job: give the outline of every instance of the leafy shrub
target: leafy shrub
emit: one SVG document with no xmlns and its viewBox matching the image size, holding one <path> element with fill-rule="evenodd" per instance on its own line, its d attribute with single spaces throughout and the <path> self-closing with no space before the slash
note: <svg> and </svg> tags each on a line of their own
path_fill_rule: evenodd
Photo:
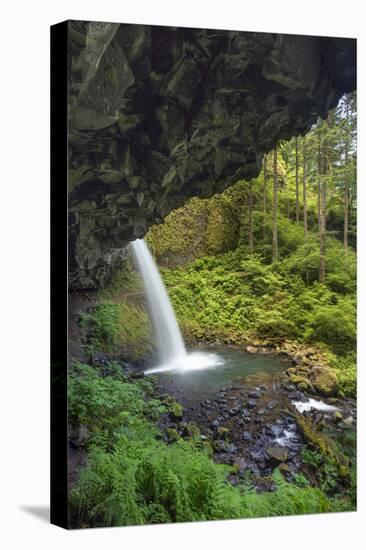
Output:
<svg viewBox="0 0 366 550">
<path fill-rule="evenodd" d="M 357 392 L 357 377 L 356 352 L 350 352 L 343 356 L 338 356 L 331 354 L 329 356 L 329 362 L 332 367 L 336 370 L 337 374 L 339 390 L 345 395 L 351 397 L 355 397 Z"/>
<path fill-rule="evenodd" d="M 124 302 L 121 303 L 110 300 L 106 300 L 87 312 L 82 313 L 80 321 L 81 325 L 87 331 L 88 345 L 91 351 L 119 352 L 127 358 L 137 360 L 152 352 L 153 346 L 150 322 L 145 309 L 137 305 Z"/>
<path fill-rule="evenodd" d="M 310 341 L 317 342 L 324 342 L 330 346 L 336 353 L 344 354 L 355 349 L 356 337 L 355 308 L 351 300 L 345 298 L 340 300 L 336 305 L 325 305 L 320 307 L 315 313 L 310 323 L 310 326 L 306 334 L 306 338 Z"/>
<path fill-rule="evenodd" d="M 143 380 L 128 382 L 116 362 L 99 368 L 95 368 L 75 362 L 71 367 L 69 377 L 69 419 L 73 425 L 84 424 L 89 428 L 87 466 L 82 469 L 79 480 L 69 494 L 71 525 L 78 526 L 132 525 L 137 524 L 264 516 L 331 511 L 338 508 L 339 504 L 329 500 L 318 489 L 297 487 L 286 482 L 279 472 L 273 474 L 277 489 L 275 493 L 257 494 L 247 482 L 241 488 L 234 487 L 227 482 L 229 467 L 215 464 L 209 456 L 209 450 L 194 437 L 186 440 L 174 437 L 170 446 L 163 441 L 162 435 L 151 421 L 151 415 L 156 419 L 164 410 L 163 404 L 157 399 L 149 399 L 148 394 L 151 390 L 151 382 Z"/>
</svg>

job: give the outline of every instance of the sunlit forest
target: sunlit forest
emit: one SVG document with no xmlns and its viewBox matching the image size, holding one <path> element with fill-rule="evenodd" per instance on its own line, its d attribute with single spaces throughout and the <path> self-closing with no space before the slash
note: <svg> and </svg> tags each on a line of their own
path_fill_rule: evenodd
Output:
<svg viewBox="0 0 366 550">
<path fill-rule="evenodd" d="M 111 283 L 97 293 L 93 307 L 84 308 L 78 317 L 77 328 L 83 355 L 73 361 L 69 376 L 69 414 L 72 464 L 70 499 L 71 523 L 77 526 L 124 525 L 354 510 L 356 505 L 356 457 L 355 453 L 356 393 L 356 95 L 344 96 L 327 120 L 319 120 L 306 135 L 283 141 L 263 158 L 260 176 L 250 181 L 240 181 L 208 199 L 194 198 L 169 214 L 163 224 L 152 227 L 145 239 L 165 282 L 187 349 L 225 350 L 227 361 L 235 361 L 235 373 L 251 368 L 248 378 L 232 378 L 225 382 L 201 378 L 186 389 L 179 378 L 162 374 L 146 375 L 146 371 L 155 361 L 156 353 L 152 326 L 141 281 L 130 255 Z"/>
</svg>

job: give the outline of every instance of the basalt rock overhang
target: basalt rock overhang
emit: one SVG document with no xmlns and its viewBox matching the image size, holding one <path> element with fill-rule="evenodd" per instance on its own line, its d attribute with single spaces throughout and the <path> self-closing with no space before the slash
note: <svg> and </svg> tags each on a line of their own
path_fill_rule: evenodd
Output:
<svg viewBox="0 0 366 550">
<path fill-rule="evenodd" d="M 354 90 L 356 85 L 356 41 L 351 39 L 248 32 L 70 21 L 68 25 L 69 77 L 68 87 L 69 205 L 69 288 L 97 288 L 103 286 L 121 263 L 127 243 L 143 236 L 151 225 L 162 222 L 166 215 L 193 196 L 207 197 L 242 179 L 248 180 L 259 175 L 263 154 L 269 151 L 281 140 L 306 133 L 319 117 L 325 118 L 343 94 Z"/>
</svg>

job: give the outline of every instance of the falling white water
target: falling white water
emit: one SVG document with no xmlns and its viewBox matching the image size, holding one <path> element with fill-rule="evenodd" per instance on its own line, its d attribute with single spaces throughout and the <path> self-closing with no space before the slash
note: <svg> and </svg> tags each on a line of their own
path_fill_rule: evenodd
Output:
<svg viewBox="0 0 366 550">
<path fill-rule="evenodd" d="M 167 363 L 178 358 L 185 358 L 187 354 L 175 315 L 166 290 L 156 265 L 146 244 L 141 238 L 132 242 L 132 247 L 140 272 L 141 272 L 149 304 L 154 327 L 156 334 L 161 363 Z"/>
<path fill-rule="evenodd" d="M 191 370 L 197 370 L 218 365 L 223 363 L 222 357 L 212 353 L 199 352 L 187 353 L 179 328 L 176 317 L 157 267 L 146 244 L 141 238 L 131 243 L 134 256 L 138 267 L 142 276 L 151 314 L 153 325 L 156 335 L 160 362 L 159 366 L 149 369 L 147 373 L 154 373 L 172 370 L 178 370 L 181 372 Z"/>
</svg>

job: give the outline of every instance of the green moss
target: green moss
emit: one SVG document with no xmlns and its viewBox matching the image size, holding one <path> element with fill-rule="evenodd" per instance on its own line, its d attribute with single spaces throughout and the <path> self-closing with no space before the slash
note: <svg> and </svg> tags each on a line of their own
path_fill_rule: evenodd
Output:
<svg viewBox="0 0 366 550">
<path fill-rule="evenodd" d="M 228 441 L 229 439 L 229 431 L 226 427 L 220 426 L 217 430 L 215 437 L 218 440 L 223 440 Z"/>
<path fill-rule="evenodd" d="M 170 416 L 175 420 L 181 420 L 183 417 L 183 408 L 181 404 L 176 401 L 173 397 L 169 395 L 169 396 L 165 398 L 163 402 L 167 405 L 169 412 Z"/>
<path fill-rule="evenodd" d="M 242 209 L 245 201 L 248 185 L 244 182 L 239 182 L 223 193 L 207 199 L 193 198 L 182 207 L 170 213 L 162 224 L 151 228 L 147 237 L 149 244 L 158 262 L 162 265 L 174 267 L 178 265 L 183 265 L 192 260 L 210 254 L 218 254 L 235 248 L 238 244 Z"/>
<path fill-rule="evenodd" d="M 87 348 L 95 353 L 99 351 L 115 354 L 117 353 L 129 359 L 134 360 L 142 359 L 152 353 L 153 347 L 151 327 L 146 311 L 142 308 L 136 305 L 125 303 L 116 303 L 112 301 L 106 301 L 82 314 L 80 320 L 81 325 L 86 329 L 87 335 Z"/>
<path fill-rule="evenodd" d="M 312 388 L 312 386 L 310 382 L 305 376 L 301 376 L 297 374 L 291 374 L 290 376 L 290 380 L 293 384 L 297 385 L 300 390 L 302 391 L 306 391 Z M 300 387 L 301 384 L 301 389 Z"/>
<path fill-rule="evenodd" d="M 323 461 L 336 471 L 339 477 L 344 480 L 349 480 L 350 474 L 349 463 L 348 458 L 336 451 L 331 442 L 328 438 L 316 430 L 309 419 L 300 414 L 296 413 L 295 416 L 296 423 L 308 444 L 322 455 Z"/>
<path fill-rule="evenodd" d="M 180 438 L 180 436 L 177 430 L 173 428 L 167 428 L 166 431 L 167 437 L 169 442 L 172 443 L 173 443 L 179 440 Z"/>
<path fill-rule="evenodd" d="M 312 384 L 316 392 L 322 395 L 327 396 L 332 396 L 336 395 L 338 387 L 338 382 L 336 373 L 333 369 L 320 366 L 316 366 L 311 370 Z"/>
<path fill-rule="evenodd" d="M 189 422 L 184 426 L 183 431 L 184 436 L 189 438 L 196 437 L 201 435 L 200 429 L 199 428 L 195 422 Z"/>
</svg>

